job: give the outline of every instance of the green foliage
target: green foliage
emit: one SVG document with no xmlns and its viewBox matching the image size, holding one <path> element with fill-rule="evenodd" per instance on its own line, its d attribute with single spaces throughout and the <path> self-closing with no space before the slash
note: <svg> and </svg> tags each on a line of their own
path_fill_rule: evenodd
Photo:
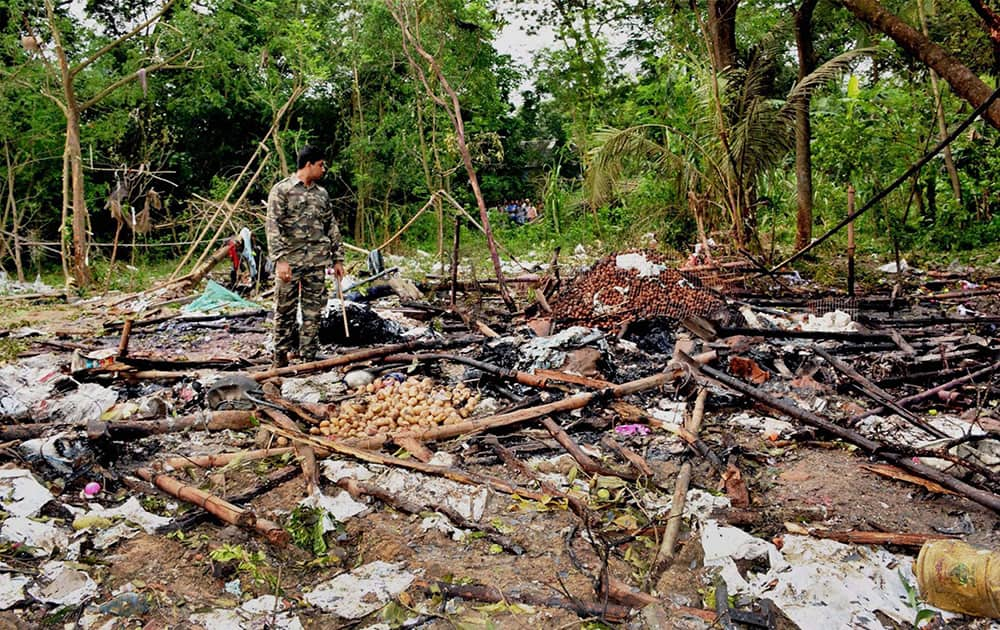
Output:
<svg viewBox="0 0 1000 630">
<path fill-rule="evenodd" d="M 22 340 L 4 337 L 0 341 L 0 365 L 16 360 L 20 353 L 27 349 L 27 344 Z"/>
<path fill-rule="evenodd" d="M 240 545 L 225 544 L 220 547 L 211 551 L 209 555 L 212 560 L 218 562 L 235 562 L 238 570 L 249 576 L 255 584 L 268 585 L 271 590 L 276 590 L 278 585 L 276 576 L 272 575 L 268 568 L 266 555 L 261 551 L 249 551 Z"/>
<path fill-rule="evenodd" d="M 292 540 L 297 546 L 318 556 L 325 554 L 328 548 L 324 536 L 324 520 L 326 516 L 326 511 L 318 507 L 312 508 L 300 505 L 295 508 L 289 515 L 285 527 L 291 536 Z"/>
</svg>

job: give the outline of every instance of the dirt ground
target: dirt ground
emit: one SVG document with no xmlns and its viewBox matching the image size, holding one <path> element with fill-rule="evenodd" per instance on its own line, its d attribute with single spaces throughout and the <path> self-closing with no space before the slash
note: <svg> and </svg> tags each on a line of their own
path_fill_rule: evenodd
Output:
<svg viewBox="0 0 1000 630">
<path fill-rule="evenodd" d="M 702 565 L 703 549 L 685 520 L 678 555 L 660 583 L 661 610 L 634 614 L 629 621 L 614 625 L 555 605 L 480 602 L 446 596 L 422 583 L 481 584 L 512 594 L 521 593 L 599 605 L 602 570 L 635 587 L 642 586 L 663 531 L 646 525 L 642 498 L 669 499 L 679 466 L 686 460 L 694 464 L 691 486 L 724 495 L 717 472 L 685 450 L 674 435 L 660 431 L 645 436 L 614 433 L 612 428 L 633 421 L 605 406 L 561 416 L 577 443 L 601 451 L 606 465 L 624 470 L 628 464 L 600 447 L 599 439 L 610 435 L 645 459 L 656 472 L 652 481 L 602 495 L 595 484 L 579 495 L 597 515 L 604 530 L 599 542 L 581 530 L 580 519 L 563 505 L 545 505 L 493 491 L 479 522 L 509 537 L 524 553 L 501 549 L 486 536 L 469 536 L 459 541 L 425 523 L 425 514 L 405 514 L 376 501 L 327 537 L 331 549 L 320 556 L 295 546 L 275 547 L 250 531 L 209 518 L 176 534 L 139 534 L 104 551 L 85 548 L 78 562 L 99 585 L 98 603 L 127 586 L 147 598 L 148 612 L 132 617 L 111 617 L 102 628 L 200 628 L 191 617 L 215 610 L 233 608 L 251 597 L 275 593 L 305 628 L 390 627 L 447 628 L 710 627 L 704 620 L 683 612 L 683 608 L 712 609 L 712 573 Z M 830 530 L 926 533 L 953 532 L 971 544 L 996 548 L 1000 520 L 995 513 L 967 499 L 881 476 L 863 467 L 876 461 L 823 433 L 775 440 L 730 422 L 732 415 L 747 408 L 746 402 L 714 389 L 700 435 L 709 447 L 738 464 L 751 501 L 747 508 L 720 510 L 713 516 L 765 540 L 780 542 L 789 522 Z M 266 321 L 262 317 L 241 322 L 239 330 L 168 324 L 167 328 L 132 333 L 131 353 L 173 360 L 223 359 L 265 364 Z M 327 579 L 377 560 L 401 564 L 419 580 L 379 613 L 349 621 L 305 603 L 304 596 Z M 103 310 L 47 303 L 7 309 L 0 325 L 9 334 L 25 326 L 44 331 L 43 338 L 19 340 L 13 333 L 0 339 L 21 352 L 69 352 L 74 344 L 115 345 L 116 335 L 98 336 Z M 172 454 L 249 450 L 258 447 L 256 431 L 227 432 L 206 442 L 195 435 L 155 436 L 122 445 L 116 465 L 133 468 Z M 223 496 L 239 494 L 288 462 L 270 459 L 187 473 L 186 483 Z M 549 468 L 571 475 L 564 451 L 536 422 L 495 431 L 502 445 L 515 450 L 524 461 L 533 456 L 547 460 Z M 503 464 L 476 436 L 437 443 L 433 450 L 454 454 L 461 468 L 529 487 L 534 482 Z M 30 601 L 17 609 L 0 612 L 0 628 L 75 627 L 86 607 L 54 607 Z M 260 518 L 283 522 L 308 491 L 304 479 L 298 475 L 246 504 Z M 655 409 L 661 400 L 691 401 L 692 391 L 687 383 L 630 396 L 625 401 L 641 409 Z M 151 511 L 177 517 L 189 508 L 149 488 L 143 505 Z M 226 546 L 261 554 L 246 567 L 213 559 L 213 553 Z M 111 483 L 109 501 L 141 492 L 142 484 Z M 984 621 L 964 618 L 933 627 L 985 628 Z M 76 486 L 66 488 L 60 501 L 82 505 Z M 852 401 L 829 388 L 820 394 L 845 407 Z M 337 486 L 325 478 L 320 483 L 324 494 L 337 494 Z M 244 627 L 286 627 L 264 618 Z M 891 551 L 915 557 L 916 547 L 890 547 Z M 796 627 L 779 615 L 778 628 Z M 226 587 L 239 577 L 241 593 Z M 907 627 L 882 618 L 887 627 Z M 8 467 L 20 463 L 7 456 Z"/>
</svg>

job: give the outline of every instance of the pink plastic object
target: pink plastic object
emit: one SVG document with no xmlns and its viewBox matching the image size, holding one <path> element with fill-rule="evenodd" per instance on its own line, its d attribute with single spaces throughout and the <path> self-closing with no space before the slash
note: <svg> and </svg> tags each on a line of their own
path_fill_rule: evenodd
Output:
<svg viewBox="0 0 1000 630">
<path fill-rule="evenodd" d="M 97 494 L 101 491 L 101 485 L 97 482 L 91 482 L 85 485 L 84 491 L 85 495 L 89 496 L 93 496 Z"/>
</svg>

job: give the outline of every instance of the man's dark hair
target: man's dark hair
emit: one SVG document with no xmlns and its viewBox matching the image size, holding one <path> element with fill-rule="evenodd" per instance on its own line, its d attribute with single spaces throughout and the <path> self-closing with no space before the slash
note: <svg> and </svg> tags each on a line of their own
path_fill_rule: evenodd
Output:
<svg viewBox="0 0 1000 630">
<path fill-rule="evenodd" d="M 297 168 L 302 168 L 310 163 L 320 161 L 326 159 L 320 148 L 313 145 L 305 145 L 297 152 Z"/>
</svg>

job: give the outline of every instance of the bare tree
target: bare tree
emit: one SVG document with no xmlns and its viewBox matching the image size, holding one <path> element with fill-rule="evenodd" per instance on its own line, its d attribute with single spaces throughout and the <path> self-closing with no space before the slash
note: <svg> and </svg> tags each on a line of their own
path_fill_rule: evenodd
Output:
<svg viewBox="0 0 1000 630">
<path fill-rule="evenodd" d="M 187 54 L 188 49 L 182 49 L 163 59 L 154 59 L 151 63 L 113 81 L 88 98 L 79 96 L 75 81 L 82 71 L 115 49 L 143 33 L 168 11 L 176 0 L 168 0 L 158 12 L 122 36 L 110 42 L 77 63 L 71 63 L 63 44 L 63 36 L 57 20 L 52 0 L 45 0 L 47 26 L 51 36 L 56 65 L 53 69 L 60 81 L 61 95 L 43 88 L 43 93 L 56 103 L 66 120 L 66 137 L 63 162 L 63 216 L 72 215 L 72 279 L 81 287 L 88 285 L 92 279 L 88 263 L 88 230 L 89 216 L 85 198 L 85 185 L 81 144 L 81 114 L 120 88 L 136 80 L 143 80 L 152 72 L 168 68 L 190 67 L 189 62 L 179 65 L 172 65 Z M 46 64 L 53 65 L 46 55 L 39 54 Z"/>
<path fill-rule="evenodd" d="M 507 289 L 485 202 L 467 143 L 460 102 L 457 94 L 449 82 L 436 58 L 423 47 L 418 36 L 413 32 L 411 24 L 416 23 L 405 5 L 405 0 L 398 2 L 387 0 L 387 6 L 396 21 L 401 28 L 403 49 L 413 69 L 431 98 L 446 111 L 455 129 L 457 146 L 467 172 L 479 210 L 484 233 L 486 237 L 499 287 L 501 297 L 508 309 L 513 312 L 517 309 Z M 423 65 L 413 56 L 413 51 L 421 58 L 445 93 L 447 99 L 441 96 L 432 86 Z"/>
</svg>

